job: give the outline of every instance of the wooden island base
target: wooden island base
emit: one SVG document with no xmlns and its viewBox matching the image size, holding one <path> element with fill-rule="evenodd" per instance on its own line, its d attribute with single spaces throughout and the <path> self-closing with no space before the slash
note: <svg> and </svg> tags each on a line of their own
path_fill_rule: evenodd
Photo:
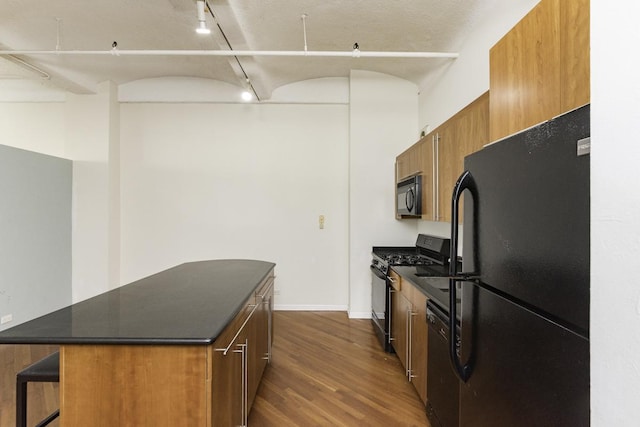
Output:
<svg viewBox="0 0 640 427">
<path fill-rule="evenodd" d="M 211 385 L 211 346 L 72 345 L 63 345 L 61 349 L 61 368 L 60 395 L 61 425 L 68 426 L 90 425 L 103 426 L 176 426 L 180 425 L 207 426 L 210 419 Z"/>
<path fill-rule="evenodd" d="M 274 270 L 275 264 L 257 260 L 214 260 L 185 263 L 0 332 L 0 344 L 37 344 L 60 345 L 60 425 L 67 427 L 109 427 L 182 426 L 221 427 L 245 425 L 265 368 L 271 359 Z"/>
</svg>

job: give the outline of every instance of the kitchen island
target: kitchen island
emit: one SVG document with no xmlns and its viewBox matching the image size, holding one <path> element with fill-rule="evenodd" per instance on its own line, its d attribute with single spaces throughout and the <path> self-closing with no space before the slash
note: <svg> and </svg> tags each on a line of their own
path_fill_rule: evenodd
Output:
<svg viewBox="0 0 640 427">
<path fill-rule="evenodd" d="M 274 263 L 250 260 L 215 260 L 185 263 L 1 332 L 0 344 L 60 344 L 60 392 L 61 426 L 177 426 L 220 426 L 245 424 L 259 382 L 271 353 Z"/>
</svg>

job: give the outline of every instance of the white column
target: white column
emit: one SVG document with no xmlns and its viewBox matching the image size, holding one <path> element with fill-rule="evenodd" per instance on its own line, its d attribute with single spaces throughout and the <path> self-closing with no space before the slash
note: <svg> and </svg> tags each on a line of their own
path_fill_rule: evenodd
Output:
<svg viewBox="0 0 640 427">
<path fill-rule="evenodd" d="M 111 82 L 103 82 L 98 87 L 98 93 L 94 95 L 68 95 L 66 106 L 66 137 L 65 146 L 67 157 L 74 161 L 73 172 L 73 210 L 72 229 L 73 237 L 72 298 L 75 303 L 115 287 L 119 281 L 119 148 L 119 111 L 116 86 Z"/>
<path fill-rule="evenodd" d="M 350 146 L 349 163 L 350 167 L 349 200 L 350 289 L 349 316 L 353 318 L 369 318 L 371 314 L 371 274 L 369 268 L 371 257 L 371 246 L 376 245 L 414 245 L 417 234 L 417 220 L 396 221 L 394 209 L 395 157 L 419 139 L 418 124 L 418 88 L 413 83 L 388 75 L 365 71 L 352 71 L 350 82 Z"/>
</svg>

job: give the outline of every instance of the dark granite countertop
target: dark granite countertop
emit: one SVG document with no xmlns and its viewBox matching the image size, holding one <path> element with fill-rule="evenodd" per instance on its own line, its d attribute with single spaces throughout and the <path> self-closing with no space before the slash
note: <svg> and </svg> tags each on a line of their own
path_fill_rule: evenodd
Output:
<svg viewBox="0 0 640 427">
<path fill-rule="evenodd" d="M 239 312 L 246 301 L 275 266 L 274 263 L 252 260 L 213 260 L 185 263 L 51 313 L 0 332 L 0 344 L 189 344 L 204 345 L 212 343 L 227 325 Z"/>
<path fill-rule="evenodd" d="M 449 281 L 448 277 L 433 277 L 420 275 L 419 271 L 419 267 L 413 266 L 392 266 L 393 270 L 397 272 L 403 278 L 410 282 L 419 290 L 429 298 L 436 302 L 436 304 L 449 313 L 450 300 L 449 285 Z M 460 316 L 460 305 L 461 291 L 459 287 L 456 293 L 458 305 L 457 306 L 457 315 Z"/>
</svg>

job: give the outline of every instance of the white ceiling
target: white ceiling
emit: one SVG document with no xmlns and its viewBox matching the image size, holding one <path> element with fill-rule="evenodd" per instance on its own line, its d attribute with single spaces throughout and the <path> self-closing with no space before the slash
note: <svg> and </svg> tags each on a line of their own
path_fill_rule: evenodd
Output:
<svg viewBox="0 0 640 427">
<path fill-rule="evenodd" d="M 195 0 L 118 0 L 98 1 L 76 0 L 50 0 L 39 2 L 20 0 L 1 0 L 0 5 L 0 50 L 9 51 L 109 51 L 116 40 L 119 50 L 213 50 L 228 49 L 226 38 L 233 50 L 304 51 L 303 13 L 307 15 L 305 23 L 308 51 L 351 51 L 354 43 L 358 43 L 362 52 L 380 51 L 403 52 L 457 52 L 471 26 L 486 15 L 495 4 L 493 0 L 208 0 L 207 24 L 214 30 L 209 36 L 196 34 L 197 17 Z M 274 89 L 286 84 L 318 77 L 347 77 L 351 69 L 371 70 L 397 76 L 419 84 L 431 74 L 450 63 L 453 59 L 415 58 L 353 58 L 248 56 L 206 56 L 112 55 L 20 54 L 19 58 L 46 72 L 54 85 L 78 93 L 92 93 L 98 83 L 109 80 L 119 84 L 145 78 L 175 76 L 210 78 L 241 86 L 246 72 L 260 100 L 268 99 Z M 17 78 L 41 78 L 40 74 L 21 65 L 0 60 L 0 79 Z"/>
</svg>

